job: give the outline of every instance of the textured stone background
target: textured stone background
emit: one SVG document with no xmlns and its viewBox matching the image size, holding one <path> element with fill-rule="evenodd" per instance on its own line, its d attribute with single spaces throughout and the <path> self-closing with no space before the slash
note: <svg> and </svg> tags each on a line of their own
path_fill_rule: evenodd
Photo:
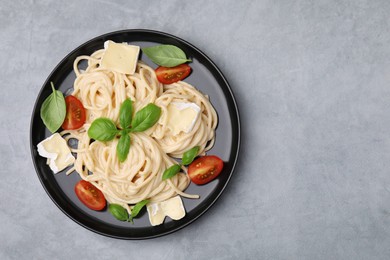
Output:
<svg viewBox="0 0 390 260">
<path fill-rule="evenodd" d="M 0 113 L 2 126 L 0 130 L 0 203 L 0 259 L 145 259 L 390 259 L 390 37 L 389 24 L 390 2 L 385 0 L 322 0 L 196 1 L 75 1 L 21 1 L 1 0 L 0 5 Z M 193 224 L 171 235 L 147 241 L 122 241 L 98 235 L 83 228 L 64 215 L 47 196 L 34 171 L 29 148 L 29 130 L 31 114 L 36 97 L 44 81 L 55 66 L 67 53 L 91 38 L 112 31 L 132 28 L 154 29 L 173 34 L 194 44 L 212 58 L 229 80 L 239 105 L 242 123 L 242 153 L 236 172 L 226 191 L 214 207 Z"/>
</svg>

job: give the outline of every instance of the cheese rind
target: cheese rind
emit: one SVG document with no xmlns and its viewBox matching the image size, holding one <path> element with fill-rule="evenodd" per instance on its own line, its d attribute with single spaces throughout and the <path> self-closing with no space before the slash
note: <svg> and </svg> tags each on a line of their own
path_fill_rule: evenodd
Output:
<svg viewBox="0 0 390 260">
<path fill-rule="evenodd" d="M 165 215 L 161 209 L 159 205 L 161 203 L 152 203 L 149 205 L 147 205 L 147 209 L 149 217 L 149 220 L 152 226 L 154 226 L 159 225 L 163 223 L 165 218 Z"/>
<path fill-rule="evenodd" d="M 180 196 L 176 196 L 174 197 L 162 202 L 150 203 L 152 204 L 147 205 L 147 209 L 151 225 L 154 226 L 159 225 L 163 223 L 166 216 L 168 216 L 172 219 L 174 220 L 178 220 L 184 217 L 186 213 L 181 199 Z"/>
<path fill-rule="evenodd" d="M 199 106 L 194 103 L 176 102 L 172 102 L 167 106 L 168 114 L 168 118 L 167 127 L 172 131 L 173 135 L 177 135 L 181 132 L 188 133 L 192 130 L 199 116 L 201 110 Z"/>
<path fill-rule="evenodd" d="M 63 139 L 61 135 L 56 133 L 42 141 L 37 145 L 37 149 L 40 156 L 48 158 L 48 164 L 50 168 L 54 173 L 58 173 L 60 171 L 64 169 L 71 164 L 74 163 L 75 159 L 70 150 L 65 139 Z"/>
<path fill-rule="evenodd" d="M 164 214 L 170 217 L 171 219 L 178 220 L 184 217 L 185 215 L 185 210 L 181 199 L 180 196 L 176 196 L 161 203 L 161 207 Z"/>
<path fill-rule="evenodd" d="M 105 51 L 100 62 L 100 67 L 104 69 L 108 69 L 117 72 L 131 75 L 134 74 L 137 66 L 137 63 L 140 50 L 140 46 L 130 45 L 123 43 L 116 43 L 112 41 L 107 41 L 104 43 Z"/>
</svg>

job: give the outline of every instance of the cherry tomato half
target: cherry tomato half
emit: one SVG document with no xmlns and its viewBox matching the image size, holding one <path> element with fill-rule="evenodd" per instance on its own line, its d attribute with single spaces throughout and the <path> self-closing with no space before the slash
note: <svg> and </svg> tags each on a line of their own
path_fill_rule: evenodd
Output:
<svg viewBox="0 0 390 260">
<path fill-rule="evenodd" d="M 190 73 L 192 68 L 188 65 L 186 64 L 182 64 L 174 67 L 164 67 L 160 66 L 155 70 L 158 81 L 164 84 L 171 84 L 178 81 L 182 80 L 187 77 Z"/>
<path fill-rule="evenodd" d="M 92 184 L 91 183 L 84 180 L 80 180 L 76 185 L 75 188 L 75 192 L 80 201 L 89 208 L 93 210 L 100 210 L 104 209 L 106 205 L 106 201 L 104 196 L 102 192 Z"/>
<path fill-rule="evenodd" d="M 80 101 L 74 96 L 70 95 L 65 98 L 66 106 L 66 116 L 64 121 L 61 127 L 65 130 L 72 130 L 77 129 L 83 126 L 86 120 L 86 112 L 84 107 Z"/>
<path fill-rule="evenodd" d="M 200 185 L 205 184 L 213 180 L 219 175 L 223 168 L 223 162 L 219 157 L 211 155 L 212 156 L 204 156 L 197 159 L 190 164 L 188 169 L 188 173 L 190 178 L 193 183 Z"/>
</svg>

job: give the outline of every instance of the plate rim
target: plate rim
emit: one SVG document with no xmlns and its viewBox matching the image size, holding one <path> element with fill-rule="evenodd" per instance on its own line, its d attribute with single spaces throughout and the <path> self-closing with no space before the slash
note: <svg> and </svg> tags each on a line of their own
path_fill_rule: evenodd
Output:
<svg viewBox="0 0 390 260">
<path fill-rule="evenodd" d="M 66 216 L 79 225 L 95 233 L 108 237 L 127 240 L 140 240 L 156 238 L 173 233 L 187 226 L 195 221 L 205 214 L 217 201 L 225 190 L 235 172 L 240 155 L 241 143 L 241 127 L 240 116 L 237 102 L 231 87 L 223 73 L 207 55 L 197 47 L 185 40 L 172 34 L 156 30 L 144 29 L 124 29 L 110 32 L 96 36 L 91 39 L 84 42 L 72 50 L 63 57 L 52 70 L 45 80 L 36 97 L 31 116 L 29 133 L 31 158 L 33 162 L 34 168 L 40 182 L 46 193 L 54 203 Z M 220 190 L 207 206 L 191 219 L 179 226 L 167 231 L 152 235 L 146 235 L 141 237 L 121 236 L 105 233 L 95 229 L 79 221 L 66 211 L 55 199 L 49 191 L 45 184 L 36 161 L 34 152 L 36 147 L 33 143 L 33 131 L 34 116 L 38 108 L 39 98 L 52 77 L 71 56 L 85 46 L 97 41 L 114 35 L 127 34 L 127 33 L 134 34 L 140 33 L 145 34 L 156 35 L 173 39 L 186 45 L 193 49 L 197 52 L 201 54 L 219 75 L 225 86 L 219 88 L 228 90 L 233 106 L 233 110 L 235 118 L 232 123 L 235 123 L 237 139 L 232 142 L 236 144 L 236 152 L 232 151 L 234 159 L 232 163 L 231 170 L 226 181 Z"/>
</svg>

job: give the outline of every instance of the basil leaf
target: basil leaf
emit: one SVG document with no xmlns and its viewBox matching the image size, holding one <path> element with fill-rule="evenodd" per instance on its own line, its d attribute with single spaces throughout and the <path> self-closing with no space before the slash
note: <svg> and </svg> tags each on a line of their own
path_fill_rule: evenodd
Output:
<svg viewBox="0 0 390 260">
<path fill-rule="evenodd" d="M 57 131 L 61 126 L 64 121 L 66 114 L 66 105 L 64 97 L 61 91 L 55 90 L 53 82 L 51 82 L 52 92 L 44 101 L 41 106 L 40 115 L 45 125 L 49 130 L 49 131 L 53 133 Z"/>
<path fill-rule="evenodd" d="M 191 149 L 187 151 L 183 154 L 182 160 L 182 164 L 184 165 L 188 165 L 192 163 L 192 162 L 198 154 L 200 147 L 198 146 L 196 146 Z"/>
<path fill-rule="evenodd" d="M 149 104 L 137 112 L 134 117 L 132 121 L 132 132 L 141 132 L 146 130 L 154 125 L 158 120 L 160 116 L 161 112 L 161 108 L 157 106 L 152 103 L 149 103 Z"/>
<path fill-rule="evenodd" d="M 126 221 L 130 218 L 129 217 L 127 210 L 125 208 L 118 204 L 109 204 L 108 209 L 109 212 L 118 220 L 122 221 Z"/>
<path fill-rule="evenodd" d="M 119 140 L 116 149 L 117 155 L 120 162 L 124 162 L 127 158 L 129 152 L 130 146 L 130 137 L 126 130 L 122 130 L 120 139 Z"/>
<path fill-rule="evenodd" d="M 164 171 L 162 178 L 162 180 L 165 180 L 170 178 L 174 176 L 179 172 L 180 172 L 181 168 L 180 165 L 176 164 L 174 165 L 173 165 Z"/>
<path fill-rule="evenodd" d="M 93 139 L 101 141 L 109 141 L 113 139 L 118 133 L 119 132 L 116 127 L 115 123 L 111 120 L 107 118 L 99 118 L 95 120 L 94 120 L 88 130 L 88 136 Z"/>
<path fill-rule="evenodd" d="M 143 207 L 149 203 L 149 200 L 143 200 L 139 202 L 132 208 L 131 213 L 131 215 L 129 219 L 130 221 L 137 216 Z"/>
<path fill-rule="evenodd" d="M 186 54 L 179 48 L 175 46 L 171 45 L 159 45 L 155 46 L 143 48 L 142 49 L 142 50 L 152 61 L 158 65 L 166 67 L 172 67 L 191 61 L 190 59 L 187 59 Z"/>
<path fill-rule="evenodd" d="M 130 126 L 132 118 L 132 114 L 133 110 L 132 106 L 132 102 L 130 99 L 126 99 L 122 104 L 120 108 L 119 117 L 119 123 L 122 128 L 123 129 L 127 128 Z"/>
</svg>

